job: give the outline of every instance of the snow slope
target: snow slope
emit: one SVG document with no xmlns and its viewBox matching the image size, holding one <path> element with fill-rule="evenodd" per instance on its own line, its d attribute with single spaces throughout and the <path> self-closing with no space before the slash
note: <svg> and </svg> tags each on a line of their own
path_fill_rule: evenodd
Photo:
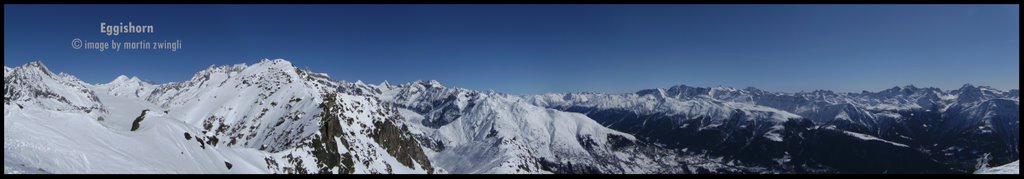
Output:
<svg viewBox="0 0 1024 179">
<path fill-rule="evenodd" d="M 5 86 L 4 121 L 4 173 L 265 173 L 265 164 L 258 157 L 266 155 L 257 150 L 225 147 L 201 147 L 199 142 L 187 140 L 183 133 L 196 133 L 199 129 L 169 118 L 158 112 L 146 113 L 137 131 L 130 131 L 131 123 L 140 116 L 144 103 L 130 100 L 93 92 L 91 87 L 68 75 L 55 75 L 37 61 L 14 69 L 9 76 L 5 76 Z M 232 169 L 228 169 L 225 162 L 232 163 Z M 115 104 L 109 106 L 102 103 Z"/>
<path fill-rule="evenodd" d="M 1019 174 L 1019 160 L 1008 164 L 1001 166 L 991 168 L 987 168 L 979 170 L 974 174 Z"/>
<path fill-rule="evenodd" d="M 200 143 L 185 138 L 182 133 L 198 133 L 199 129 L 156 113 L 147 114 L 142 126 L 138 131 L 114 130 L 105 127 L 93 118 L 79 113 L 58 112 L 33 109 L 21 109 L 15 108 L 8 111 L 9 106 L 5 106 L 4 127 L 4 156 L 5 173 L 23 173 L 28 171 L 7 168 L 11 166 L 21 166 L 47 173 L 266 173 L 265 164 L 260 158 L 266 154 L 254 149 L 222 147 L 210 147 L 202 148 Z M 233 165 L 231 169 L 226 168 L 225 161 Z"/>
</svg>

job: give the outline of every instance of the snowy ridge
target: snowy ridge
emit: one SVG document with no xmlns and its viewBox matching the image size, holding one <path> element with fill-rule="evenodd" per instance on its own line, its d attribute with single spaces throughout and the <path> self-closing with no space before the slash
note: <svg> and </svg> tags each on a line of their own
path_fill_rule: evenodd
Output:
<svg viewBox="0 0 1024 179">
<path fill-rule="evenodd" d="M 318 111 L 317 106 L 321 100 L 321 89 L 311 82 L 302 80 L 291 65 L 285 61 L 263 61 L 252 66 L 240 65 L 216 67 L 200 72 L 191 80 L 183 83 L 161 85 L 147 99 L 168 109 L 171 115 L 188 123 L 203 127 L 209 136 L 215 135 L 228 145 L 237 145 L 274 151 L 279 151 L 304 137 L 312 135 L 318 127 L 311 121 Z"/>
<path fill-rule="evenodd" d="M 24 65 L 10 70 L 9 74 L 5 76 L 4 83 L 5 95 L 4 93 L 5 104 L 11 104 L 20 108 L 38 108 L 59 111 L 79 111 L 87 113 L 97 112 L 102 113 L 102 107 L 93 91 L 88 89 L 85 83 L 70 75 L 62 73 L 56 74 L 50 71 L 43 63 L 36 61 Z"/>
<path fill-rule="evenodd" d="M 695 127 L 702 129 L 723 127 L 733 119 L 740 118 L 741 121 L 750 121 L 760 127 L 758 131 L 766 140 L 781 141 L 780 135 L 782 124 L 790 119 L 803 117 L 788 112 L 768 107 L 744 103 L 718 100 L 705 96 L 696 95 L 691 91 L 683 90 L 673 95 L 671 90 L 658 89 L 655 93 L 642 92 L 626 94 L 605 94 L 591 93 L 549 94 L 530 96 L 524 96 L 529 103 L 556 109 L 582 113 L 590 115 L 597 115 L 603 111 L 628 111 L 628 116 L 669 116 L 664 118 L 636 121 L 623 120 L 616 117 L 612 121 L 600 120 L 605 126 L 615 127 L 619 126 L 618 130 L 624 130 L 645 133 L 652 132 L 636 128 L 636 126 L 648 126 L 647 123 L 658 124 L 668 124 L 677 128 Z M 738 91 L 724 88 L 711 88 L 708 93 L 714 93 L 720 96 L 735 96 L 729 93 L 738 93 Z M 698 126 L 692 126 L 688 124 L 699 120 Z M 739 123 L 740 127 L 747 126 Z"/>
<path fill-rule="evenodd" d="M 796 116 L 810 119 L 816 123 L 836 125 L 855 132 L 881 135 L 887 132 L 887 124 L 906 119 L 894 112 L 919 110 L 970 116 L 962 118 L 971 120 L 955 124 L 949 123 L 939 126 L 948 131 L 954 131 L 974 127 L 974 120 L 988 120 L 974 111 L 962 115 L 960 110 L 975 111 L 988 109 L 976 109 L 979 105 L 987 103 L 1001 103 L 996 105 L 1007 109 L 1019 106 L 1015 91 L 1005 92 L 985 86 L 978 87 L 968 84 L 956 90 L 944 91 L 937 88 L 918 88 L 911 85 L 893 88 L 878 92 L 842 93 L 820 90 L 792 94 L 768 92 L 754 88 L 739 89 L 724 87 L 716 87 L 704 88 L 679 85 L 666 89 L 652 89 L 626 94 L 581 93 L 530 95 L 525 96 L 531 103 L 556 109 L 587 108 L 603 110 L 614 109 L 626 110 L 640 114 L 683 115 L 687 118 L 702 116 L 709 116 L 715 118 L 727 118 L 733 108 L 719 106 L 737 106 L 741 104 L 761 107 L 762 111 L 783 111 L 784 116 L 791 118 Z M 996 112 L 1000 114 L 1013 114 L 1009 112 Z"/>
<path fill-rule="evenodd" d="M 528 102 L 542 106 L 556 108 L 583 107 L 601 109 L 628 109 L 643 114 L 660 114 L 684 116 L 691 118 L 694 117 L 709 117 L 718 119 L 727 118 L 736 110 L 741 110 L 753 113 L 763 113 L 767 116 L 770 116 L 778 122 L 783 122 L 788 118 L 795 118 L 800 116 L 788 112 L 768 107 L 736 102 L 718 100 L 710 98 L 674 98 L 661 93 L 661 95 L 647 94 L 614 94 L 580 93 L 559 94 L 549 93 L 549 94 L 530 96 L 524 96 Z"/>
</svg>

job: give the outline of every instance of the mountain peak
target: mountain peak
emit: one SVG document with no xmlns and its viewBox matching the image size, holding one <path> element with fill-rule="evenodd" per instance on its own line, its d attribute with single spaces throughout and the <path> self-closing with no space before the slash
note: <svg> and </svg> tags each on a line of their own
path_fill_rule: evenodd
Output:
<svg viewBox="0 0 1024 179">
<path fill-rule="evenodd" d="M 129 77 L 124 75 L 120 75 L 113 81 L 117 82 L 116 81 L 128 82 L 132 81 L 136 81 L 140 80 L 138 78 L 133 76 L 134 77 Z"/>
<path fill-rule="evenodd" d="M 48 75 L 52 73 L 45 64 L 41 61 L 34 61 L 27 63 L 20 68 L 23 69 L 35 69 L 45 73 Z"/>
<path fill-rule="evenodd" d="M 288 74 L 294 74 L 297 68 L 292 65 L 292 63 L 283 59 L 276 59 L 272 60 L 268 59 L 262 59 L 258 63 L 250 65 L 243 64 L 227 65 L 223 65 L 219 66 L 215 65 L 211 65 L 206 69 L 196 73 L 193 77 L 192 81 L 200 81 L 208 79 L 211 74 L 219 74 L 217 73 L 230 74 L 236 72 L 241 72 L 245 71 L 252 74 L 261 74 L 274 71 L 282 71 Z"/>
<path fill-rule="evenodd" d="M 919 89 L 920 88 L 918 88 L 913 85 L 906 85 L 902 87 L 901 87 L 903 91 L 915 91 Z"/>
<path fill-rule="evenodd" d="M 5 76 L 13 74 L 22 75 L 36 76 L 37 75 L 41 77 L 43 76 L 56 78 L 60 78 L 71 75 L 66 75 L 54 76 L 54 73 L 49 70 L 43 63 L 42 61 L 33 61 L 23 65 L 19 67 L 8 69 L 5 72 Z"/>
<path fill-rule="evenodd" d="M 665 97 L 665 92 L 666 90 L 662 88 L 657 88 L 653 89 L 646 89 L 640 90 L 634 93 L 640 96 L 653 95 L 656 97 Z M 583 94 L 587 94 L 587 92 L 583 92 L 585 93 L 580 93 Z"/>
<path fill-rule="evenodd" d="M 981 89 L 977 87 L 970 84 L 966 84 L 961 87 L 961 88 L 957 90 L 957 101 L 966 103 L 973 102 L 980 100 L 984 97 L 984 95 Z"/>
<path fill-rule="evenodd" d="M 40 61 L 33 61 L 13 69 L 5 74 L 5 78 L 13 78 L 5 80 L 5 99 L 16 100 L 29 101 L 38 107 L 47 109 L 71 111 L 91 111 L 99 109 L 102 105 L 98 103 L 95 95 L 78 78 L 68 74 L 60 73 L 56 75 L 52 72 Z"/>
<path fill-rule="evenodd" d="M 684 88 L 691 88 L 693 87 L 683 84 L 680 84 L 672 86 L 668 89 L 670 89 L 677 88 L 675 89 Z"/>
<path fill-rule="evenodd" d="M 288 61 L 283 59 L 276 59 L 272 60 L 266 59 L 262 59 L 261 61 L 248 67 L 248 68 L 265 69 L 274 69 L 291 70 L 295 69 L 291 62 Z"/>
<path fill-rule="evenodd" d="M 413 84 L 418 85 L 420 85 L 427 88 L 444 88 L 444 87 L 441 83 L 436 80 L 422 81 L 424 80 L 418 80 L 413 83 Z"/>
<path fill-rule="evenodd" d="M 749 86 L 745 88 L 743 88 L 744 91 L 757 92 L 762 92 L 764 91 L 760 89 L 755 87 Z"/>
<path fill-rule="evenodd" d="M 889 89 L 881 91 L 883 92 L 881 93 L 886 93 L 891 95 L 904 94 L 908 95 L 911 94 L 915 93 L 920 89 L 912 85 L 906 85 L 902 86 L 895 86 Z"/>
<path fill-rule="evenodd" d="M 439 81 L 435 80 L 430 80 L 427 82 L 431 85 L 438 86 L 442 86 L 442 85 Z"/>
<path fill-rule="evenodd" d="M 43 62 L 39 60 L 35 60 L 37 61 L 32 61 L 28 63 L 27 63 L 23 66 L 30 67 L 41 67 L 45 68 L 45 66 Z"/>
<path fill-rule="evenodd" d="M 966 84 L 957 90 L 960 93 L 968 92 L 979 91 L 984 87 L 980 86 L 977 86 L 970 84 Z"/>
<path fill-rule="evenodd" d="M 119 75 L 119 76 L 109 83 L 107 84 L 126 84 L 135 83 L 140 84 L 147 83 L 135 76 L 129 77 L 125 75 Z"/>
<path fill-rule="evenodd" d="M 818 89 L 819 90 L 815 90 L 810 93 L 818 94 L 822 94 L 833 95 L 835 94 L 835 92 L 830 90 Z"/>
<path fill-rule="evenodd" d="M 130 78 L 124 75 L 120 75 L 113 80 L 115 81 L 126 81 L 130 79 Z"/>
<path fill-rule="evenodd" d="M 967 90 L 975 88 L 977 88 L 977 87 L 969 83 L 967 83 L 963 85 L 962 86 L 960 89 L 961 90 L 965 90 L 965 89 Z"/>
<path fill-rule="evenodd" d="M 391 87 L 391 85 L 388 80 L 385 80 L 379 84 L 379 86 L 384 87 Z"/>
<path fill-rule="evenodd" d="M 256 64 L 254 64 L 254 66 L 271 65 L 279 65 L 292 66 L 291 62 L 284 59 L 272 59 L 274 60 L 266 59 L 262 59 L 261 61 Z"/>
</svg>

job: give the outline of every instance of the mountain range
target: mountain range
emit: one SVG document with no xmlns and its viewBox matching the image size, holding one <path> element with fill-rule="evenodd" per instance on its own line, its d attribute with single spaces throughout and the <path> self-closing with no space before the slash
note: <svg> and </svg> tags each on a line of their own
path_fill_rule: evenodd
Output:
<svg viewBox="0 0 1024 179">
<path fill-rule="evenodd" d="M 212 66 L 195 74 L 189 81 L 155 84 L 133 77 L 121 76 L 106 84 L 88 84 L 69 74 L 51 72 L 42 62 L 33 62 L 14 68 L 4 67 L 4 173 L 394 173 L 453 174 L 504 173 L 668 173 L 672 174 L 735 173 L 985 173 L 1019 160 L 1019 90 L 1003 90 L 967 84 L 953 91 L 927 87 L 903 86 L 876 92 L 843 93 L 824 90 L 787 93 L 748 88 L 674 86 L 619 94 L 597 93 L 557 93 L 517 95 L 444 86 L 439 81 L 417 81 L 399 85 L 341 81 L 324 74 L 297 67 L 287 60 L 277 59 L 251 64 Z"/>
</svg>

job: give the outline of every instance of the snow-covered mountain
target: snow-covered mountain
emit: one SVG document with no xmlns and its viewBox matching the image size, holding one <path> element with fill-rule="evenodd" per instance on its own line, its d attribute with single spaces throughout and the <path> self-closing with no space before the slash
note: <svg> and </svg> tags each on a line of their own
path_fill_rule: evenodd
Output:
<svg viewBox="0 0 1024 179">
<path fill-rule="evenodd" d="M 756 126 L 760 123 L 750 121 L 785 121 L 798 118 L 805 119 L 814 125 L 842 131 L 868 135 L 917 149 L 930 160 L 935 160 L 939 163 L 951 163 L 950 167 L 960 171 L 971 171 L 975 159 L 986 153 L 994 154 L 1000 163 L 1018 158 L 1019 134 L 1019 102 L 1015 92 L 1005 92 L 988 87 L 967 85 L 957 90 L 943 91 L 937 88 L 917 88 L 913 86 L 896 87 L 879 92 L 842 93 L 820 90 L 810 92 L 788 93 L 769 92 L 753 88 L 740 89 L 724 87 L 713 87 L 707 88 L 678 85 L 665 89 L 652 89 L 626 94 L 576 93 L 560 94 L 526 95 L 530 103 L 565 111 L 582 113 L 611 128 L 677 147 L 696 147 L 728 156 L 734 156 L 750 161 L 769 161 L 778 158 L 792 157 L 792 151 L 783 151 L 771 147 L 756 150 L 757 155 L 744 156 L 742 151 L 753 144 L 768 146 L 780 145 L 768 141 L 725 139 L 717 136 L 758 136 L 782 143 L 793 143 L 777 137 L 781 131 L 791 132 L 777 122 L 765 127 L 774 130 L 753 130 L 753 135 L 743 128 L 721 129 L 713 119 L 728 119 L 737 114 L 756 114 L 762 111 L 785 115 L 745 115 L 749 120 L 738 120 L 739 126 Z M 710 138 L 712 142 L 729 141 L 754 141 L 733 145 L 709 144 L 698 142 Z M 834 164 L 850 163 L 837 159 Z M 894 161 L 881 161 L 881 163 L 894 163 Z M 695 124 L 700 127 L 687 129 Z"/>
<path fill-rule="evenodd" d="M 260 162 L 251 156 L 262 156 L 260 152 L 253 150 L 226 148 L 214 148 L 202 149 L 199 144 L 184 140 L 180 134 L 198 130 L 180 122 L 167 118 L 159 112 L 146 113 L 139 110 L 126 115 L 124 106 L 136 107 L 138 103 L 113 103 L 105 100 L 106 94 L 94 92 L 90 86 L 69 75 L 52 73 L 41 62 L 33 62 L 13 69 L 5 77 L 4 127 L 4 173 L 261 173 L 251 162 Z M 141 127 L 133 130 L 108 128 L 107 124 L 118 122 L 129 126 L 134 119 L 144 119 Z M 233 163 L 233 170 L 226 167 L 227 163 Z M 126 118 L 109 118 L 113 116 Z"/>
<path fill-rule="evenodd" d="M 334 89 L 338 85 L 326 75 L 295 68 L 290 62 L 282 60 L 267 60 L 251 66 L 240 65 L 213 67 L 198 73 L 189 81 L 159 86 L 146 100 L 169 109 L 170 114 L 202 127 L 204 136 L 215 136 L 221 144 L 253 148 L 276 153 L 269 167 L 289 172 L 308 173 L 432 173 L 433 170 L 419 148 L 407 148 L 402 145 L 416 145 L 414 141 L 403 131 L 393 129 L 402 127 L 395 110 L 373 98 L 339 93 Z"/>
<path fill-rule="evenodd" d="M 435 81 L 418 81 L 412 83 L 394 86 L 386 82 L 379 85 L 366 85 L 359 81 L 343 88 L 355 93 L 377 96 L 398 106 L 402 115 L 410 126 L 409 131 L 416 135 L 437 166 L 454 173 L 682 173 L 705 172 L 750 172 L 701 155 L 686 155 L 678 151 L 663 148 L 636 140 L 634 136 L 606 128 L 584 115 L 545 108 L 527 103 L 519 96 L 446 87 Z"/>
<path fill-rule="evenodd" d="M 120 78 L 108 84 L 94 86 L 83 83 L 69 75 L 55 75 L 37 61 L 15 69 L 5 79 L 5 173 L 10 166 L 12 172 L 97 173 L 420 173 L 436 172 L 419 147 L 416 142 L 407 132 L 400 130 L 404 125 L 394 109 L 374 98 L 339 93 L 334 89 L 335 83 L 324 75 L 297 69 L 285 60 L 265 60 L 251 66 L 243 65 L 212 67 L 196 74 L 192 80 L 155 86 L 134 79 Z M 96 163 L 116 165 L 105 169 L 92 168 Z M 189 160 L 194 161 L 211 165 L 191 165 Z"/>
<path fill-rule="evenodd" d="M 86 84 L 75 77 L 67 74 L 62 73 L 56 74 L 48 70 L 46 66 L 39 61 L 29 63 L 17 68 L 11 69 L 5 76 L 4 87 L 5 93 L 4 97 L 5 104 L 13 104 L 14 107 L 23 108 L 28 107 L 49 110 L 66 112 L 103 113 L 103 105 L 98 100 L 94 92 L 88 89 Z"/>
<path fill-rule="evenodd" d="M 337 81 L 324 74 L 296 68 L 291 62 L 278 59 L 247 65 L 210 66 L 186 81 L 155 85 L 135 77 L 120 76 L 106 84 L 86 84 L 71 75 L 51 72 L 39 61 L 4 70 L 4 173 L 969 173 L 1019 160 L 1019 91 L 967 85 L 955 90 L 901 86 L 877 92 L 841 93 L 823 90 L 792 93 L 771 92 L 753 88 L 675 86 L 623 94 L 583 93 L 516 95 L 443 86 L 439 81 L 419 81 L 398 85 Z"/>
<path fill-rule="evenodd" d="M 122 96 L 136 98 L 143 98 L 149 96 L 156 87 L 156 85 L 141 80 L 136 77 L 131 77 L 131 78 L 122 75 L 117 77 L 116 79 L 106 84 L 95 85 L 103 89 L 99 91 L 107 91 L 108 95 L 118 96 Z"/>
</svg>

